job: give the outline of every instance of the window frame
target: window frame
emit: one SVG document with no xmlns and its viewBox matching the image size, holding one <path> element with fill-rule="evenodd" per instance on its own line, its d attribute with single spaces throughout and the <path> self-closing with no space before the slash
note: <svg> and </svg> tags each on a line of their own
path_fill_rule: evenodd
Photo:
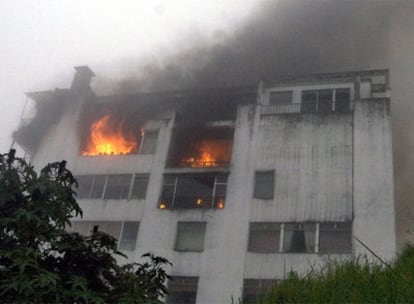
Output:
<svg viewBox="0 0 414 304">
<path fill-rule="evenodd" d="M 140 145 L 139 152 L 140 155 L 152 155 L 156 153 L 157 146 L 159 134 L 159 130 L 158 129 L 156 130 L 144 130 L 143 135 L 141 139 L 142 144 Z M 147 142 L 147 138 L 148 138 L 151 144 L 148 149 L 147 147 L 148 143 Z"/>
<path fill-rule="evenodd" d="M 268 253 L 278 253 L 281 251 L 282 231 L 282 223 L 274 222 L 250 222 L 249 227 L 248 249 L 247 250 L 248 252 L 265 254 Z M 274 234 L 277 241 L 273 245 L 275 246 L 273 250 L 265 248 L 258 248 L 254 241 L 254 238 L 259 237 L 253 234 L 257 234 L 261 233 Z"/>
<path fill-rule="evenodd" d="M 193 276 L 171 276 L 172 279 L 168 281 L 168 294 L 166 299 L 165 304 L 178 304 L 173 300 L 177 300 L 175 298 L 171 299 L 172 295 L 176 296 L 179 293 L 184 293 L 191 294 L 191 301 L 187 302 L 180 301 L 179 303 L 188 304 L 195 304 L 197 300 L 199 280 L 199 277 Z"/>
<path fill-rule="evenodd" d="M 187 221 L 178 221 L 176 228 L 176 235 L 175 240 L 174 251 L 181 252 L 204 252 L 205 239 L 207 227 L 207 222 Z M 183 238 L 188 230 L 192 225 L 193 231 L 200 228 L 199 234 L 194 237 L 198 238 L 201 244 L 199 247 L 195 246 L 191 248 L 191 246 L 184 246 L 181 244 L 180 237 Z M 193 227 L 198 226 L 200 227 Z"/>
<path fill-rule="evenodd" d="M 216 172 L 204 172 L 202 173 L 184 173 L 174 174 L 170 173 L 164 174 L 160 192 L 159 207 L 161 209 L 223 209 L 225 205 L 225 201 L 227 192 L 228 178 L 228 173 Z M 204 205 L 202 201 L 198 204 L 197 193 L 192 195 L 195 199 L 193 203 L 187 203 L 177 206 L 177 197 L 180 197 L 179 193 L 183 191 L 180 187 L 180 178 L 192 177 L 194 178 L 203 177 L 207 178 L 209 177 L 214 178 L 210 194 L 208 196 L 210 202 Z M 224 186 L 224 195 L 218 195 L 216 189 L 221 186 Z M 170 196 L 164 193 L 168 191 L 167 190 L 171 192 Z M 224 177 L 224 181 L 219 179 Z"/>
<path fill-rule="evenodd" d="M 351 88 L 345 87 L 335 87 L 333 88 L 325 88 L 305 89 L 301 90 L 301 113 L 343 113 L 351 111 Z M 322 101 L 320 95 L 322 95 L 322 92 L 326 92 L 331 90 L 331 99 L 330 101 L 331 105 L 331 109 L 326 109 L 322 110 Z M 311 93 L 315 93 L 315 99 L 311 101 L 305 101 L 304 96 Z M 347 100 L 343 99 L 341 100 L 336 96 L 339 96 L 339 91 L 348 96 Z M 339 100 L 342 103 L 339 106 Z M 306 108 L 311 106 L 313 108 Z M 311 105 L 312 102 L 315 105 Z"/>
<path fill-rule="evenodd" d="M 89 187 L 89 191 L 83 191 L 88 193 L 86 197 L 83 192 L 80 196 L 77 192 L 77 198 L 82 199 L 90 199 L 113 200 L 132 200 L 136 199 L 141 200 L 146 198 L 149 183 L 150 173 L 126 173 L 124 174 L 95 174 L 97 175 L 89 174 L 79 175 L 75 176 L 75 179 L 81 179 L 87 177 L 92 177 L 92 182 Z M 123 192 L 127 194 L 121 197 L 115 198 L 111 197 L 107 197 L 108 186 L 109 178 L 119 176 L 129 176 L 129 181 L 128 190 Z M 145 195 L 142 197 L 134 197 L 134 189 L 137 176 L 138 177 L 142 177 L 142 179 L 147 179 L 146 183 Z M 99 192 L 96 188 L 96 181 L 100 178 L 102 178 L 102 185 L 99 186 Z"/>
<path fill-rule="evenodd" d="M 330 221 L 325 222 L 249 222 L 249 233 L 247 247 L 247 252 L 255 254 L 317 254 L 321 255 L 342 254 L 353 254 L 353 248 L 352 238 L 353 232 L 353 221 L 336 222 Z M 263 250 L 264 251 L 251 249 L 252 227 L 257 224 L 262 225 L 280 225 L 279 232 L 279 240 L 278 249 L 272 252 Z M 325 225 L 344 226 L 344 228 L 340 228 L 334 231 L 349 233 L 347 237 L 349 242 L 347 248 L 339 251 L 334 249 L 328 251 L 324 248 L 321 252 L 320 240 L 321 241 L 321 226 Z M 301 231 L 303 231 L 303 245 L 306 251 L 294 251 L 286 250 L 287 225 L 295 225 L 301 227 Z M 312 250 L 308 252 L 306 248 L 305 230 L 304 226 L 313 227 L 312 230 L 307 230 L 313 232 L 313 239 L 310 238 Z"/>
<path fill-rule="evenodd" d="M 134 251 L 135 249 L 139 233 L 140 223 L 139 221 L 123 221 L 89 220 L 83 221 L 85 220 L 76 220 L 71 222 L 71 226 L 66 227 L 67 232 L 76 232 L 82 235 L 87 236 L 91 235 L 94 227 L 98 225 L 98 231 L 106 233 L 116 238 L 117 242 L 117 247 L 119 250 L 130 251 Z M 125 240 L 122 238 L 124 237 L 125 225 L 132 223 L 136 225 L 136 229 L 134 233 L 135 235 L 135 239 L 133 242 L 133 249 L 129 249 L 123 248 L 122 244 Z M 116 236 L 106 231 L 106 225 L 120 224 L 118 235 Z M 87 234 L 84 234 L 77 229 L 73 227 L 77 225 L 83 225 L 83 226 L 87 225 L 88 228 L 83 227 L 83 229 L 87 230 Z M 130 241 L 132 240 L 127 240 Z"/>
<path fill-rule="evenodd" d="M 275 184 L 275 171 L 274 169 L 272 170 L 256 170 L 255 172 L 254 181 L 253 198 L 257 199 L 266 200 L 273 200 L 274 198 Z M 269 181 L 264 180 L 266 181 L 264 182 L 268 183 L 271 188 L 264 193 L 264 194 L 259 191 L 264 191 L 259 188 L 260 186 L 262 188 L 266 186 L 262 184 L 258 184 L 260 179 L 265 176 L 259 177 L 259 175 L 263 175 L 267 174 L 270 174 L 271 180 Z M 263 179 L 262 179 L 262 183 L 263 183 Z"/>
</svg>

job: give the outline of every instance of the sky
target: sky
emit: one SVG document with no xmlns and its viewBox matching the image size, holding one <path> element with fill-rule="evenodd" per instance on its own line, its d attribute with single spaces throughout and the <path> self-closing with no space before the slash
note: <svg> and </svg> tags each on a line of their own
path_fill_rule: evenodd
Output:
<svg viewBox="0 0 414 304">
<path fill-rule="evenodd" d="M 207 1 L 189 0 L 125 0 L 119 1 L 97 0 L 58 0 L 15 0 L 0 2 L 0 92 L 2 92 L 0 118 L 0 151 L 8 151 L 11 141 L 10 133 L 17 128 L 26 99 L 25 92 L 68 87 L 74 72 L 73 66 L 89 65 L 98 76 L 116 78 L 126 69 L 130 61 L 160 61 L 164 55 L 172 55 L 191 47 L 201 39 L 204 45 L 213 44 L 232 32 L 258 6 L 259 0 L 211 0 Z"/>
</svg>

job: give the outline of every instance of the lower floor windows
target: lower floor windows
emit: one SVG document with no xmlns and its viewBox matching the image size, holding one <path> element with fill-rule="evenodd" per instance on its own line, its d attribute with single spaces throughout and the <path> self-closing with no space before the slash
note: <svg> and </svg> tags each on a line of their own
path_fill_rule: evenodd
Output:
<svg viewBox="0 0 414 304">
<path fill-rule="evenodd" d="M 139 222 L 131 221 L 124 221 L 126 222 L 118 221 L 71 221 L 71 227 L 67 227 L 68 232 L 77 232 L 83 235 L 89 235 L 93 230 L 95 226 L 98 226 L 98 231 L 104 232 L 112 236 L 118 240 L 118 248 L 122 250 L 135 250 L 136 241 L 139 227 Z"/>
<path fill-rule="evenodd" d="M 168 294 L 166 304 L 195 304 L 196 300 L 198 285 L 198 277 L 173 276 L 168 285 Z"/>
<path fill-rule="evenodd" d="M 261 253 L 311 253 L 334 254 L 343 254 L 352 252 L 352 222 L 324 222 L 322 223 L 250 223 L 250 228 L 248 248 L 248 252 Z"/>
</svg>

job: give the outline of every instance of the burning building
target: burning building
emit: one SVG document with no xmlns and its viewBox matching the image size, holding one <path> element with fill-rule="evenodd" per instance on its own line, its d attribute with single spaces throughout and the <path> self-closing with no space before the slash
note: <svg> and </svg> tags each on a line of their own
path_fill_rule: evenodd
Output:
<svg viewBox="0 0 414 304">
<path fill-rule="evenodd" d="M 97 96 L 89 86 L 94 73 L 87 67 L 77 67 L 71 87 L 27 94 L 36 104 L 37 112 L 33 119 L 24 123 L 14 134 L 15 141 L 28 152 L 33 164 L 39 167 L 51 161 L 65 159 L 78 179 L 77 197 L 85 217 L 74 221 L 71 229 L 87 234 L 94 225 L 118 238 L 118 247 L 134 261 L 148 250 L 165 257 L 174 264 L 167 303 L 227 303 L 232 299 L 244 297 L 253 301 L 257 291 L 275 280 L 282 280 L 292 268 L 302 274 L 312 265 L 322 263 L 327 257 L 344 258 L 353 254 L 367 253 L 365 245 L 382 258 L 391 258 L 395 253 L 395 231 L 389 87 L 388 70 L 378 70 L 311 75 L 251 86 L 218 89 L 108 96 Z"/>
</svg>

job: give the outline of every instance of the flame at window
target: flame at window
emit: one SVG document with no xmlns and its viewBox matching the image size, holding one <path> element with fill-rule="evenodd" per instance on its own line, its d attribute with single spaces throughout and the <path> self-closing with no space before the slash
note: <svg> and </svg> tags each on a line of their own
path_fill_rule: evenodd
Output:
<svg viewBox="0 0 414 304">
<path fill-rule="evenodd" d="M 112 123 L 110 115 L 106 115 L 94 122 L 91 126 L 86 147 L 81 153 L 84 156 L 107 155 L 115 155 L 128 154 L 136 152 L 138 148 L 138 143 L 136 139 L 133 135 L 123 134 L 121 123 Z"/>
<path fill-rule="evenodd" d="M 193 147 L 189 153 L 190 157 L 185 157 L 181 162 L 181 166 L 187 166 L 195 168 L 216 167 L 223 165 L 228 163 L 231 157 L 232 146 L 232 142 L 228 140 L 202 140 L 192 145 Z"/>
</svg>

